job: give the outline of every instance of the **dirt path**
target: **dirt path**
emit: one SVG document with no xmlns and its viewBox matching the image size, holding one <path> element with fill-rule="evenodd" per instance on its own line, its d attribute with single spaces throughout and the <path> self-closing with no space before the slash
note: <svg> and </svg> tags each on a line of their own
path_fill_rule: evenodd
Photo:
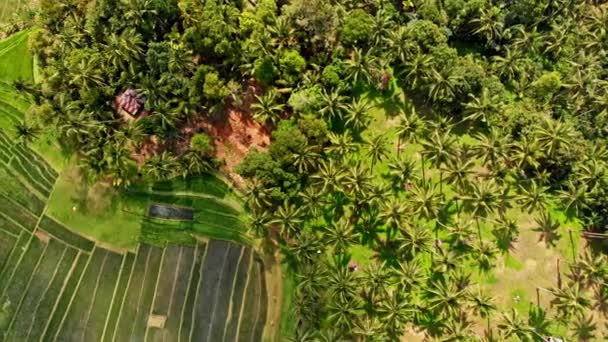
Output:
<svg viewBox="0 0 608 342">
<path fill-rule="evenodd" d="M 257 251 L 263 255 L 265 267 L 265 276 L 268 293 L 268 306 L 266 322 L 264 330 L 264 341 L 275 342 L 280 342 L 280 327 L 283 296 L 283 275 L 280 265 L 281 257 L 278 249 L 273 249 L 272 253 L 261 251 Z"/>
</svg>

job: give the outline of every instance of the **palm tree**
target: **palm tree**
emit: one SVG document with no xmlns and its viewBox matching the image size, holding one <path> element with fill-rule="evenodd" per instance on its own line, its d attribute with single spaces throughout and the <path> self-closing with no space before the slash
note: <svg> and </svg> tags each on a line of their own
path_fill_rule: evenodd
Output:
<svg viewBox="0 0 608 342">
<path fill-rule="evenodd" d="M 433 311 L 437 315 L 447 320 L 456 318 L 461 314 L 460 307 L 464 304 L 466 297 L 466 291 L 458 288 L 453 281 L 444 278 L 443 279 L 431 281 L 430 286 L 425 289 L 424 296 L 429 309 Z"/>
<path fill-rule="evenodd" d="M 565 186 L 565 189 L 558 190 L 557 197 L 561 200 L 563 205 L 566 212 L 573 210 L 574 214 L 578 216 L 581 210 L 587 207 L 586 204 L 586 187 L 582 186 L 576 186 L 572 180 L 568 180 Z"/>
<path fill-rule="evenodd" d="M 165 151 L 161 154 L 146 160 L 142 168 L 143 174 L 149 179 L 153 181 L 164 181 L 172 178 L 178 175 L 177 170 L 179 170 L 179 165 L 177 161 L 176 157 Z"/>
<path fill-rule="evenodd" d="M 350 195 L 355 197 L 355 199 L 366 199 L 372 190 L 372 176 L 369 169 L 360 162 L 357 162 L 354 166 L 348 169 L 345 176 L 344 180 L 344 184 L 349 194 Z"/>
<path fill-rule="evenodd" d="M 558 151 L 569 151 L 572 145 L 572 141 L 575 136 L 574 128 L 562 121 L 555 120 L 547 118 L 543 121 L 542 125 L 537 125 L 533 133 L 535 139 L 541 148 L 545 149 L 546 153 L 549 158 L 553 158 Z"/>
<path fill-rule="evenodd" d="M 353 102 L 345 107 L 345 124 L 351 128 L 355 132 L 359 132 L 365 128 L 368 124 L 370 119 L 369 113 L 370 106 L 368 102 L 362 98 L 357 99 L 352 101 Z"/>
<path fill-rule="evenodd" d="M 360 81 L 368 84 L 372 82 L 375 69 L 376 59 L 372 55 L 370 50 L 363 52 L 359 48 L 355 47 L 352 51 L 349 59 L 344 61 L 344 68 L 347 75 L 347 79 L 351 81 L 353 85 Z"/>
<path fill-rule="evenodd" d="M 451 74 L 447 75 L 447 76 L 436 70 L 432 67 L 430 77 L 428 78 L 427 91 L 428 100 L 429 99 L 436 103 L 444 101 L 449 103 L 454 99 L 455 93 L 455 88 L 459 80 L 458 76 Z"/>
<path fill-rule="evenodd" d="M 433 60 L 430 54 L 426 54 L 418 50 L 414 56 L 402 62 L 402 70 L 399 76 L 400 79 L 404 79 L 407 84 L 414 90 L 418 89 L 422 82 L 425 81 L 431 77 L 433 70 Z"/>
<path fill-rule="evenodd" d="M 491 96 L 487 88 L 483 88 L 481 95 L 478 97 L 469 93 L 470 101 L 464 104 L 464 115 L 463 121 L 480 121 L 484 124 L 487 124 L 488 120 L 501 112 L 504 105 L 496 94 L 492 95 Z"/>
<path fill-rule="evenodd" d="M 427 125 L 425 121 L 417 115 L 415 108 L 416 107 L 410 106 L 408 114 L 402 114 L 400 117 L 399 123 L 397 127 L 398 145 L 398 156 L 401 150 L 401 143 L 403 139 L 409 142 L 414 142 L 424 135 Z"/>
<path fill-rule="evenodd" d="M 371 168 L 373 169 L 376 163 L 383 160 L 384 158 L 388 156 L 388 152 L 386 138 L 384 135 L 380 134 L 369 139 L 365 142 L 368 148 L 367 156 L 371 159 Z"/>
<path fill-rule="evenodd" d="M 411 292 L 415 289 L 426 283 L 428 277 L 425 269 L 420 264 L 419 258 L 414 258 L 407 261 L 398 261 L 398 267 L 394 270 L 395 276 L 397 283 L 398 292 L 405 293 Z"/>
<path fill-rule="evenodd" d="M 496 185 L 493 181 L 486 181 L 484 182 L 472 182 L 470 186 L 470 192 L 468 196 L 463 197 L 465 207 L 473 216 L 475 218 L 477 227 L 479 240 L 481 241 L 481 231 L 479 221 L 480 217 L 486 218 L 495 211 L 498 204 L 498 193 Z"/>
<path fill-rule="evenodd" d="M 531 139 L 524 135 L 520 141 L 511 144 L 512 154 L 511 152 L 511 157 L 516 164 L 522 174 L 526 167 L 533 167 L 534 169 L 538 168 L 539 164 L 539 160 L 541 156 L 541 151 L 538 146 L 538 141 Z"/>
<path fill-rule="evenodd" d="M 323 160 L 320 162 L 318 173 L 312 176 L 312 178 L 322 185 L 321 193 L 325 193 L 330 192 L 336 188 L 341 188 L 343 179 L 345 178 L 344 166 L 340 164 L 336 164 L 333 159 L 329 159 L 329 161 Z"/>
<path fill-rule="evenodd" d="M 410 318 L 414 310 L 405 298 L 398 292 L 394 291 L 382 301 L 377 309 L 378 314 L 382 323 L 386 328 L 390 337 L 393 339 L 398 338 L 401 334 L 403 328 Z"/>
<path fill-rule="evenodd" d="M 315 148 L 311 146 L 307 146 L 306 148 L 300 149 L 293 154 L 293 160 L 294 166 L 296 166 L 299 172 L 304 174 L 308 174 L 312 169 L 314 169 L 320 156 L 319 154 L 315 152 Z"/>
<path fill-rule="evenodd" d="M 20 144 L 27 145 L 31 143 L 36 140 L 41 131 L 39 127 L 35 125 L 31 124 L 24 120 L 14 124 L 15 134 L 15 138 Z"/>
<path fill-rule="evenodd" d="M 589 314 L 590 315 L 579 314 L 570 324 L 571 335 L 574 340 L 584 342 L 591 341 L 595 339 L 595 333 L 597 329 L 597 325 L 594 319 L 593 315 Z"/>
<path fill-rule="evenodd" d="M 278 123 L 281 118 L 281 114 L 284 108 L 284 104 L 277 103 L 278 98 L 276 91 L 271 90 L 260 96 L 254 95 L 258 101 L 250 106 L 255 110 L 253 115 L 254 119 L 262 124 L 266 124 L 269 123 L 274 126 Z"/>
<path fill-rule="evenodd" d="M 402 225 L 402 223 L 406 209 L 405 205 L 397 198 L 391 198 L 387 201 L 383 202 L 380 213 L 379 212 L 379 217 L 385 224 L 388 227 L 387 232 L 387 238 L 388 242 L 392 238 Z"/>
<path fill-rule="evenodd" d="M 271 224 L 271 218 L 269 214 L 264 211 L 260 212 L 252 211 L 248 227 L 249 231 L 253 232 L 256 237 L 263 238 L 267 237 L 268 235 L 269 228 Z"/>
<path fill-rule="evenodd" d="M 508 313 L 503 313 L 502 317 L 502 321 L 498 325 L 498 327 L 501 331 L 505 339 L 514 338 L 521 341 L 533 341 L 535 337 L 534 333 L 532 329 L 525 320 L 522 319 L 514 308 Z"/>
<path fill-rule="evenodd" d="M 504 29 L 504 22 L 503 13 L 499 7 L 493 6 L 486 9 L 481 9 L 479 17 L 471 20 L 471 24 L 476 27 L 472 34 L 480 35 L 484 37 L 489 45 L 494 45 L 502 38 Z"/>
<path fill-rule="evenodd" d="M 492 314 L 497 308 L 494 303 L 495 301 L 494 297 L 493 297 L 484 291 L 479 287 L 476 292 L 469 292 L 468 297 L 469 305 L 474 313 L 482 318 L 487 320 L 486 335 L 491 334 L 490 319 Z"/>
<path fill-rule="evenodd" d="M 445 175 L 445 180 L 449 183 L 455 185 L 456 190 L 460 192 L 464 191 L 469 184 L 469 177 L 473 172 L 474 165 L 474 161 L 461 153 L 448 159 L 445 163 L 445 166 L 441 170 Z"/>
<path fill-rule="evenodd" d="M 325 226 L 323 237 L 324 242 L 328 245 L 332 247 L 335 253 L 340 254 L 347 252 L 349 247 L 357 242 L 357 239 L 353 227 L 348 220 L 342 219 L 336 223 Z"/>
<path fill-rule="evenodd" d="M 492 229 L 493 234 L 497 240 L 497 244 L 500 249 L 504 251 L 508 251 L 512 246 L 513 241 L 517 239 L 518 232 L 519 232 L 517 224 L 514 220 L 508 218 L 502 215 L 500 215 L 494 222 Z"/>
<path fill-rule="evenodd" d="M 406 260 L 410 260 L 423 253 L 429 252 L 432 240 L 428 230 L 423 227 L 416 225 L 408 225 L 400 229 L 401 235 L 398 239 L 398 251 Z"/>
<path fill-rule="evenodd" d="M 455 271 L 462 261 L 461 260 L 461 254 L 455 254 L 452 249 L 448 248 L 439 247 L 433 251 L 434 255 L 432 261 L 433 262 L 432 269 L 435 275 L 444 276 L 450 273 Z"/>
<path fill-rule="evenodd" d="M 347 130 L 342 134 L 330 132 L 327 134 L 331 144 L 324 149 L 328 154 L 332 154 L 336 155 L 340 159 L 344 159 L 348 155 L 357 151 L 358 148 L 356 143 L 354 143 L 351 135 L 349 130 Z"/>
<path fill-rule="evenodd" d="M 408 200 L 412 207 L 414 213 L 427 220 L 431 220 L 437 217 L 441 201 L 441 196 L 437 191 L 433 183 L 427 182 L 422 182 L 421 184 L 415 183 L 410 190 L 410 196 Z"/>
<path fill-rule="evenodd" d="M 525 210 L 529 213 L 532 213 L 534 211 L 541 211 L 545 210 L 548 205 L 549 198 L 548 197 L 548 187 L 538 186 L 535 180 L 531 178 L 526 185 L 519 184 L 519 195 L 517 200 L 523 210 Z"/>
<path fill-rule="evenodd" d="M 282 205 L 278 207 L 271 222 L 271 223 L 280 225 L 281 234 L 286 237 L 293 237 L 298 234 L 301 230 L 302 218 L 302 208 L 298 207 L 294 204 L 289 202 L 286 200 Z"/>
<path fill-rule="evenodd" d="M 586 250 L 582 257 L 579 258 L 572 267 L 576 269 L 581 274 L 580 281 L 581 285 L 587 288 L 594 285 L 600 290 L 604 286 L 603 284 L 606 280 L 608 276 L 608 264 L 605 254 L 595 253 L 589 250 Z"/>
<path fill-rule="evenodd" d="M 554 221 L 550 214 L 546 211 L 542 211 L 539 217 L 535 218 L 536 226 L 533 230 L 540 233 L 539 241 L 544 241 L 548 245 L 555 246 L 555 242 L 559 239 L 560 235 L 557 231 L 561 224 L 557 221 Z"/>
<path fill-rule="evenodd" d="M 325 89 L 322 92 L 322 101 L 321 108 L 319 112 L 330 120 L 339 119 L 343 119 L 343 114 L 346 109 L 346 97 L 340 94 L 341 89 L 336 89 L 328 93 Z"/>
<path fill-rule="evenodd" d="M 394 185 L 395 189 L 399 189 L 403 190 L 406 185 L 410 182 L 418 181 L 417 169 L 416 164 L 411 158 L 402 157 L 393 161 L 388 164 L 389 171 L 389 175 Z"/>
<path fill-rule="evenodd" d="M 359 317 L 355 322 L 352 333 L 357 337 L 357 341 L 371 341 L 376 340 L 380 341 L 383 337 L 386 338 L 386 336 L 382 336 L 381 333 L 382 326 L 379 320 L 380 319 L 375 316 L 366 315 L 362 317 Z"/>
<path fill-rule="evenodd" d="M 491 270 L 494 265 L 495 258 L 498 251 L 494 244 L 489 243 L 485 241 L 481 241 L 473 246 L 473 254 L 477 263 L 482 271 L 487 271 Z"/>
<path fill-rule="evenodd" d="M 363 269 L 363 274 L 361 278 L 363 296 L 366 301 L 366 311 L 370 312 L 378 302 L 382 298 L 386 296 L 393 282 L 391 278 L 392 274 L 389 272 L 386 264 L 371 263 Z"/>
<path fill-rule="evenodd" d="M 358 316 L 359 304 L 355 298 L 350 299 L 346 299 L 342 297 L 337 297 L 329 301 L 327 306 L 328 314 L 327 319 L 328 317 L 329 322 L 342 332 L 347 331 L 351 331 L 353 327 L 355 318 Z"/>
<path fill-rule="evenodd" d="M 551 305 L 555 307 L 560 317 L 564 319 L 568 319 L 575 315 L 579 315 L 584 313 L 591 306 L 591 302 L 581 287 L 578 283 L 573 283 L 568 286 L 551 290 L 555 297 L 551 302 Z"/>
<path fill-rule="evenodd" d="M 440 135 L 439 130 L 434 130 L 430 135 L 429 139 L 421 141 L 422 147 L 421 154 L 434 164 L 435 167 L 440 169 L 439 191 L 442 196 L 443 194 L 443 170 L 441 167 L 456 154 L 456 140 L 449 130 Z"/>
<path fill-rule="evenodd" d="M 472 227 L 472 221 L 466 220 L 461 219 L 459 215 L 457 215 L 456 218 L 452 224 L 442 224 L 447 230 L 449 237 L 450 244 L 454 246 L 455 248 L 464 250 L 468 250 L 472 245 L 471 237 L 475 234 Z"/>
<path fill-rule="evenodd" d="M 528 324 L 532 330 L 536 337 L 545 336 L 549 334 L 549 329 L 551 321 L 548 319 L 546 311 L 542 308 L 538 306 L 531 305 L 529 309 L 528 316 Z"/>
<path fill-rule="evenodd" d="M 359 279 L 357 272 L 352 272 L 346 265 L 340 264 L 330 265 L 326 285 L 328 293 L 335 299 L 339 298 L 345 301 L 351 300 L 357 297 L 357 291 Z"/>
<path fill-rule="evenodd" d="M 515 80 L 517 76 L 523 74 L 523 69 L 522 65 L 520 52 L 517 50 L 513 50 L 508 47 L 504 47 L 504 56 L 497 55 L 492 57 L 492 70 L 504 81 L 509 82 Z"/>
<path fill-rule="evenodd" d="M 478 142 L 477 144 L 473 146 L 473 151 L 476 157 L 481 158 L 482 164 L 490 166 L 491 168 L 495 168 L 499 160 L 507 155 L 507 152 L 505 146 L 507 146 L 507 137 L 497 129 L 491 128 L 488 134 L 479 133 L 474 136 Z"/>
</svg>

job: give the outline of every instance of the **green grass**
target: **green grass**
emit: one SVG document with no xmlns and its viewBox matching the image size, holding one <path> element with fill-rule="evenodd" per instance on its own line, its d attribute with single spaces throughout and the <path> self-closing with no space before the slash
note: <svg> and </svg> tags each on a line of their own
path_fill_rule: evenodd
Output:
<svg viewBox="0 0 608 342">
<path fill-rule="evenodd" d="M 13 35 L 7 39 L 0 41 L 0 81 L 11 82 L 18 79 L 27 80 L 33 80 L 33 58 L 31 53 L 29 50 L 27 42 L 29 36 L 30 30 L 26 30 Z M 2 2 L 0 2 L 0 7 L 6 7 L 6 4 L 13 2 L 17 2 L 20 0 L 4 0 L 3 2 L 5 6 L 2 6 Z M 4 16 L 3 11 L 7 9 L 0 8 L 0 22 Z"/>
</svg>

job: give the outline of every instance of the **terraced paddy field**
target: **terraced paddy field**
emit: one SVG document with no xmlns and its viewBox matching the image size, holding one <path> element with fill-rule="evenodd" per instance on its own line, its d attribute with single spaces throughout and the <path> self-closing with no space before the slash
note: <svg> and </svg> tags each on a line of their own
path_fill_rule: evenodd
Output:
<svg viewBox="0 0 608 342">
<path fill-rule="evenodd" d="M 33 0 L 0 0 L 0 24 L 6 22 L 15 14 L 29 6 L 31 6 L 37 1 Z"/>
<path fill-rule="evenodd" d="M 193 239 L 185 246 L 177 245 L 153 246 L 141 243 L 134 251 L 117 252 L 106 249 L 74 232 L 46 213 L 46 204 L 58 175 L 54 169 L 30 149 L 14 143 L 6 133 L 0 131 L 0 173 L 0 341 L 261 341 L 266 320 L 267 300 L 264 267 L 258 255 L 250 247 L 222 240 L 210 240 L 203 242 Z M 171 223 L 158 221 L 159 229 L 166 229 Z M 142 219 L 142 225 L 149 225 L 149 219 Z M 155 203 L 165 197 L 158 195 L 154 199 Z"/>
</svg>

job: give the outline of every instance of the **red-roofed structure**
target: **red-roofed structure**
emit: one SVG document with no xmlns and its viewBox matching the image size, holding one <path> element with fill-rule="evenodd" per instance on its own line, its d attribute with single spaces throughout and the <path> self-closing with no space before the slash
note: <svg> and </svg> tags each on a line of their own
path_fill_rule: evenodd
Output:
<svg viewBox="0 0 608 342">
<path fill-rule="evenodd" d="M 145 103 L 145 98 L 134 89 L 133 88 L 129 88 L 123 92 L 116 97 L 115 101 L 115 105 L 118 112 L 127 120 L 132 120 L 136 119 L 142 111 L 143 107 Z"/>
</svg>

